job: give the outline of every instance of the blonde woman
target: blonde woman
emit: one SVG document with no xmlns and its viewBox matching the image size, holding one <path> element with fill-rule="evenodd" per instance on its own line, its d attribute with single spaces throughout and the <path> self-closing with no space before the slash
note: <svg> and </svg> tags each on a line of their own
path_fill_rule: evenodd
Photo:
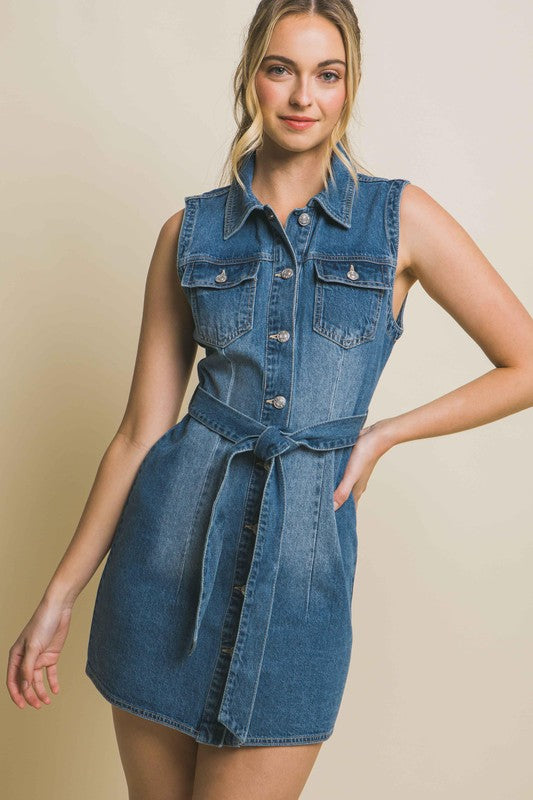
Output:
<svg viewBox="0 0 533 800">
<path fill-rule="evenodd" d="M 43 679 L 45 669 L 52 693 L 59 691 L 56 668 L 76 598 L 109 552 L 97 590 L 85 672 L 110 705 L 131 800 L 298 799 L 323 742 L 332 735 L 348 672 L 352 641 L 351 606 L 357 553 L 356 506 L 381 455 L 400 442 L 452 433 L 487 423 L 530 406 L 533 398 L 533 320 L 461 226 L 424 191 L 403 178 L 385 178 L 360 172 L 345 135 L 360 81 L 360 33 L 353 7 L 347 0 L 268 0 L 257 7 L 235 79 L 238 126 L 229 157 L 229 183 L 185 200 L 185 207 L 163 224 L 149 269 L 138 355 L 125 415 L 102 461 L 79 526 L 35 613 L 9 652 L 8 687 L 15 704 L 37 707 L 50 701 Z M 409 289 L 417 280 L 476 340 L 496 366 L 486 374 L 410 412 L 365 425 L 370 400 L 387 359 L 403 331 L 403 315 Z M 199 343 L 206 351 L 198 366 L 198 383 L 184 418 L 176 424 Z"/>
</svg>

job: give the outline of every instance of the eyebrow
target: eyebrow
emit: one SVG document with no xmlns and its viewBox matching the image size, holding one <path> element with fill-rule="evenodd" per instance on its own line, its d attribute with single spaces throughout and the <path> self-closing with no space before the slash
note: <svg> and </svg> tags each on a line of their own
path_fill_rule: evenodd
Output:
<svg viewBox="0 0 533 800">
<path fill-rule="evenodd" d="M 264 57 L 263 61 L 271 60 L 275 60 L 283 62 L 293 67 L 297 66 L 295 61 L 289 58 L 279 55 L 270 54 Z M 341 64 L 346 68 L 346 63 L 340 59 L 330 59 L 323 61 L 319 62 L 317 66 L 320 67 L 324 67 L 333 64 Z"/>
</svg>

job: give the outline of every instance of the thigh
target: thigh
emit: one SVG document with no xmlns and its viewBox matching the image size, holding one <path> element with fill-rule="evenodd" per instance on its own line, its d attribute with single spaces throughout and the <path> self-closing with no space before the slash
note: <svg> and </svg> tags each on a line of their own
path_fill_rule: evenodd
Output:
<svg viewBox="0 0 533 800">
<path fill-rule="evenodd" d="M 189 800 L 192 796 L 197 749 L 198 745 L 194 738 L 177 730 L 131 713 L 112 704 L 113 721 L 121 760 L 129 792 L 129 800 Z"/>
<path fill-rule="evenodd" d="M 247 800 L 297 800 L 300 796 L 323 742 L 306 745 L 256 747 L 252 746 L 215 748 L 209 745 L 199 744 L 194 787 L 193 800 L 232 800 L 246 797 Z"/>
</svg>

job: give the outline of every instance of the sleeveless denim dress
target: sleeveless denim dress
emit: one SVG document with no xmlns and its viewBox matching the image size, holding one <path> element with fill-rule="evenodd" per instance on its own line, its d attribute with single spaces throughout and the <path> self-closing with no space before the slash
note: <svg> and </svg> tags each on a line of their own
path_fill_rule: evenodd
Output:
<svg viewBox="0 0 533 800">
<path fill-rule="evenodd" d="M 251 190 L 256 154 L 248 154 L 240 168 L 245 190 L 234 180 L 228 186 L 187 197 L 177 252 L 177 274 L 192 310 L 195 340 L 206 350 L 198 365 L 198 382 L 185 416 L 158 439 L 144 457 L 122 510 L 97 590 L 88 645 L 86 673 L 107 701 L 132 713 L 185 732 L 199 742 L 221 747 L 292 745 L 320 742 L 331 736 L 345 687 L 352 647 L 351 609 L 357 553 L 356 510 L 352 493 L 336 512 L 332 498 L 365 420 L 376 384 L 394 345 L 403 332 L 404 302 L 395 320 L 392 309 L 392 290 L 397 260 L 400 195 L 408 180 L 359 175 L 358 187 L 337 154 L 332 154 L 333 179 L 303 207 L 292 211 L 284 228 L 271 207 L 260 203 Z"/>
</svg>

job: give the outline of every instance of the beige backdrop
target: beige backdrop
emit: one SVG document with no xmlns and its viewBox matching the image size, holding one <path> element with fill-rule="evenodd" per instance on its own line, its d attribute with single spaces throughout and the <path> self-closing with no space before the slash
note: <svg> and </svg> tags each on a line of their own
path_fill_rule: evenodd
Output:
<svg viewBox="0 0 533 800">
<path fill-rule="evenodd" d="M 46 3 L 4 1 L 2 17 L 2 241 L 3 511 L 0 591 L 2 659 L 33 611 L 73 533 L 100 460 L 124 412 L 136 351 L 147 268 L 161 224 L 183 205 L 183 196 L 214 188 L 233 131 L 231 77 L 255 1 L 205 3 L 50 0 Z M 358 508 L 359 555 L 354 594 L 354 647 L 347 687 L 334 736 L 324 744 L 303 796 L 305 800 L 361 798 L 365 800 L 527 800 L 533 795 L 533 639 L 531 446 L 532 414 L 527 410 L 476 430 L 398 445 L 379 462 Z M 361 0 L 356 5 L 364 37 L 364 74 L 352 139 L 362 161 L 375 175 L 407 178 L 427 190 L 462 223 L 527 307 L 532 307 L 531 226 L 531 4 L 524 0 L 492 5 L 478 0 L 442 4 Z M 4 689 L 1 706 L 3 795 L 10 800 L 126 800 L 127 793 L 114 736 L 110 707 L 83 673 L 90 619 L 101 567 L 78 600 L 59 668 L 61 691 L 49 707 L 17 709 Z M 406 301 L 405 330 L 384 373 L 370 409 L 369 423 L 420 405 L 492 368 L 482 351 L 417 284 Z"/>
</svg>

